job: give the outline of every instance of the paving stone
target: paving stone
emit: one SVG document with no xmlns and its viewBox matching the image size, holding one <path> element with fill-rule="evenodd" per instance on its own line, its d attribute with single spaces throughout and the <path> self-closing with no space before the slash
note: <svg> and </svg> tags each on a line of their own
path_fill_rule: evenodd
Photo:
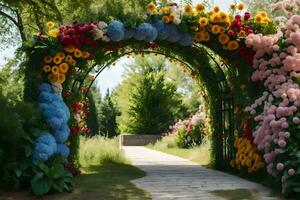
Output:
<svg viewBox="0 0 300 200">
<path fill-rule="evenodd" d="M 131 181 L 135 184 L 151 193 L 153 200 L 224 200 L 224 198 L 218 197 L 210 193 L 210 191 L 217 190 L 227 190 L 243 188 L 255 191 L 256 199 L 261 200 L 269 199 L 275 200 L 279 198 L 269 197 L 268 196 L 271 192 L 269 189 L 259 184 L 242 179 L 242 178 L 219 171 L 208 169 L 188 160 L 182 158 L 139 146 L 128 146 L 122 147 L 124 150 L 126 155 L 133 165 L 148 173 L 145 177 Z"/>
</svg>

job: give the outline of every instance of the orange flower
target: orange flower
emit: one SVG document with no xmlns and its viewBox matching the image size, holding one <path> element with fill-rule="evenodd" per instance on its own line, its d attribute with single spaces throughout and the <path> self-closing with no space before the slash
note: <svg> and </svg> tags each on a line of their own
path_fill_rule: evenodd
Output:
<svg viewBox="0 0 300 200">
<path fill-rule="evenodd" d="M 44 62 L 47 63 L 51 63 L 53 59 L 51 56 L 47 56 L 45 57 L 44 58 Z"/>
<path fill-rule="evenodd" d="M 205 31 L 204 32 L 204 41 L 206 41 L 206 42 L 210 40 L 210 36 L 209 32 Z"/>
<path fill-rule="evenodd" d="M 53 59 L 53 62 L 58 65 L 59 64 L 63 61 L 62 60 L 59 56 L 55 56 Z"/>
<path fill-rule="evenodd" d="M 201 27 L 205 27 L 208 23 L 208 19 L 204 17 L 202 17 L 199 19 L 199 23 Z"/>
<path fill-rule="evenodd" d="M 67 73 L 69 68 L 68 64 L 67 63 L 63 63 L 59 65 L 59 71 L 62 73 Z"/>
<path fill-rule="evenodd" d="M 205 8 L 206 7 L 202 4 L 197 4 L 196 6 L 196 10 L 199 12 L 203 12 Z"/>
<path fill-rule="evenodd" d="M 213 12 L 218 13 L 220 11 L 220 7 L 219 6 L 216 6 L 213 8 Z"/>
<path fill-rule="evenodd" d="M 193 10 L 192 6 L 190 5 L 186 5 L 184 8 L 184 12 L 189 13 L 191 14 Z"/>
<path fill-rule="evenodd" d="M 152 2 L 147 5 L 147 9 L 151 12 L 155 11 L 156 9 L 156 5 Z"/>
<path fill-rule="evenodd" d="M 49 29 L 54 27 L 55 23 L 51 21 L 50 21 L 46 23 L 46 25 Z"/>
<path fill-rule="evenodd" d="M 170 18 L 167 16 L 163 16 L 162 20 L 163 20 L 164 23 L 169 23 L 170 22 Z"/>
<path fill-rule="evenodd" d="M 47 73 L 51 71 L 51 66 L 50 65 L 46 65 L 44 66 L 43 67 L 43 71 Z"/>
<path fill-rule="evenodd" d="M 69 63 L 73 60 L 72 56 L 71 55 L 67 55 L 65 58 L 65 61 Z"/>
<path fill-rule="evenodd" d="M 237 50 L 239 47 L 239 43 L 236 41 L 230 41 L 229 43 L 228 41 L 227 47 L 228 49 L 234 51 L 232 50 Z"/>
<path fill-rule="evenodd" d="M 74 55 L 77 59 L 78 58 L 82 57 L 82 53 L 81 50 L 77 49 L 74 50 Z"/>
<path fill-rule="evenodd" d="M 197 32 L 195 35 L 195 40 L 196 42 L 200 42 L 204 40 L 204 31 L 200 31 L 202 32 Z"/>
<path fill-rule="evenodd" d="M 59 52 L 55 55 L 61 58 L 62 59 L 66 58 L 65 57 L 65 54 L 63 52 Z"/>
<path fill-rule="evenodd" d="M 58 79 L 58 75 L 53 75 L 55 74 L 51 73 L 48 75 L 48 80 L 51 82 L 56 82 Z"/>
<path fill-rule="evenodd" d="M 237 7 L 233 4 L 231 4 L 230 7 L 231 10 L 235 10 L 236 8 Z"/>
<path fill-rule="evenodd" d="M 218 40 L 222 45 L 224 45 L 228 43 L 230 39 L 228 35 L 223 33 L 219 35 Z"/>
<path fill-rule="evenodd" d="M 74 46 L 70 45 L 72 46 L 65 47 L 64 50 L 69 53 L 73 53 L 75 49 Z"/>
<path fill-rule="evenodd" d="M 70 65 L 75 66 L 76 65 L 76 61 L 75 60 L 71 60 L 70 63 Z"/>
<path fill-rule="evenodd" d="M 60 73 L 58 76 L 58 82 L 62 84 L 63 83 L 65 82 L 66 78 L 65 74 Z"/>
<path fill-rule="evenodd" d="M 237 10 L 241 10 L 240 11 L 244 9 L 245 5 L 243 3 L 239 3 L 241 4 L 238 4 L 237 8 L 239 9 Z"/>
<path fill-rule="evenodd" d="M 90 53 L 86 51 L 83 51 L 82 53 L 82 57 L 85 59 L 89 58 L 90 57 Z"/>
<path fill-rule="evenodd" d="M 220 26 L 218 25 L 213 25 L 211 31 L 213 34 L 219 34 L 220 32 Z"/>
<path fill-rule="evenodd" d="M 59 73 L 59 67 L 57 66 L 53 66 L 51 71 L 52 71 L 53 76 L 54 75 L 58 75 Z"/>
</svg>

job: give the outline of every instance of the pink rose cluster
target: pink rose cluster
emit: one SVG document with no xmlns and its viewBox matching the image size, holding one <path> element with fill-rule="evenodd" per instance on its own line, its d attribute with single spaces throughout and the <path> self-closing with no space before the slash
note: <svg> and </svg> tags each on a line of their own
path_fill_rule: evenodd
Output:
<svg viewBox="0 0 300 200">
<path fill-rule="evenodd" d="M 283 183 L 291 176 L 295 175 L 295 170 L 284 166 L 284 161 L 278 157 L 283 149 L 289 144 L 289 139 L 292 133 L 288 131 L 288 127 L 300 124 L 300 120 L 296 115 L 300 105 L 300 85 L 293 81 L 293 77 L 300 78 L 300 16 L 293 15 L 286 24 L 284 29 L 279 30 L 277 34 L 265 36 L 258 34 L 251 34 L 246 38 L 246 42 L 247 47 L 252 48 L 256 52 L 253 61 L 253 67 L 255 70 L 251 76 L 252 81 L 262 81 L 266 89 L 262 96 L 255 100 L 253 104 L 245 108 L 245 111 L 251 113 L 258 124 L 253 132 L 254 142 L 259 150 L 264 153 L 264 159 L 267 164 L 267 171 L 274 176 L 280 176 Z M 287 47 L 284 52 L 279 48 L 282 41 Z M 287 171 L 288 176 L 283 176 L 283 171 Z M 262 112 L 258 113 L 260 109 Z"/>
</svg>

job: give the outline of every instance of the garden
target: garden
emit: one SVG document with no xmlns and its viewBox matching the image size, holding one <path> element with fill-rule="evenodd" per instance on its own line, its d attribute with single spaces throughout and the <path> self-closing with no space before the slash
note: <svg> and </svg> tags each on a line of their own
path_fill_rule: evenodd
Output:
<svg viewBox="0 0 300 200">
<path fill-rule="evenodd" d="M 0 62 L 0 150 L 0 200 L 8 198 L 83 199 L 151 199 L 150 193 L 133 184 L 131 180 L 147 176 L 145 172 L 133 166 L 119 146 L 119 136 L 123 133 L 163 136 L 161 140 L 146 147 L 185 158 L 208 168 L 224 171 L 267 186 L 286 198 L 298 198 L 300 191 L 300 112 L 300 27 L 300 1 L 290 0 L 261 2 L 257 1 L 233 1 L 226 12 L 209 1 L 196 2 L 188 1 L 175 2 L 171 1 L 123 0 L 100 1 L 94 0 L 56 2 L 52 1 L 23 0 L 19 1 L 0 0 L 0 36 L 2 53 L 15 46 L 13 56 Z M 107 90 L 105 95 L 98 89 L 102 86 L 101 75 L 107 70 L 119 66 L 122 59 L 126 59 L 122 80 L 113 90 Z"/>
</svg>

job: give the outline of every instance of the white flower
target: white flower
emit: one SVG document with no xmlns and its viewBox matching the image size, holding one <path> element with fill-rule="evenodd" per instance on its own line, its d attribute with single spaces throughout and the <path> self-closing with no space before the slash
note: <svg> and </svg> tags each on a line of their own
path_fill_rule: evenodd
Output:
<svg viewBox="0 0 300 200">
<path fill-rule="evenodd" d="M 104 35 L 101 39 L 105 42 L 109 42 L 110 40 L 110 38 L 108 36 Z"/>
<path fill-rule="evenodd" d="M 97 25 L 100 30 L 104 30 L 105 29 L 106 30 L 108 26 L 107 23 L 106 23 L 102 21 L 100 21 L 100 23 L 99 21 Z"/>
</svg>

